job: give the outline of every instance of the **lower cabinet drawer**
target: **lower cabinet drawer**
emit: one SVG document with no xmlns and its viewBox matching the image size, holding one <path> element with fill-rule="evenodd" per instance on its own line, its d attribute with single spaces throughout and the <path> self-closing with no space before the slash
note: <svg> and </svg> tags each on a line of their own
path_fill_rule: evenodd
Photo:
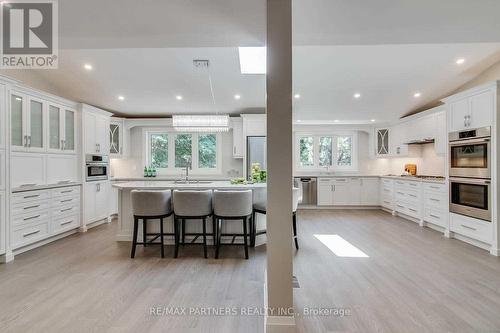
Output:
<svg viewBox="0 0 500 333">
<path fill-rule="evenodd" d="M 426 206 L 430 206 L 438 208 L 443 210 L 447 210 L 448 204 L 448 199 L 446 195 L 447 194 L 432 192 L 425 192 L 424 195 L 424 203 Z"/>
<path fill-rule="evenodd" d="M 15 249 L 32 243 L 41 240 L 45 238 L 49 235 L 49 221 L 47 220 L 42 222 L 29 224 L 17 229 L 12 231 L 12 247 Z"/>
<path fill-rule="evenodd" d="M 45 220 L 49 220 L 50 218 L 50 213 L 49 209 L 44 211 L 38 211 L 16 216 L 13 217 L 12 222 L 12 226 L 17 227 L 15 226 L 19 226 L 31 224 L 38 223 Z"/>
<path fill-rule="evenodd" d="M 67 187 L 57 188 L 52 190 L 52 198 L 54 198 L 62 196 L 70 196 L 79 195 L 80 193 L 80 186 L 70 186 L 72 187 Z"/>
<path fill-rule="evenodd" d="M 444 211 L 436 209 L 430 207 L 426 207 L 424 210 L 424 221 L 443 227 L 446 227 L 447 223 L 446 222 L 448 213 Z"/>
<path fill-rule="evenodd" d="M 421 210 L 419 206 L 417 205 L 412 204 L 408 203 L 406 206 L 406 214 L 415 218 L 420 219 L 421 217 Z"/>
<path fill-rule="evenodd" d="M 450 229 L 451 231 L 486 243 L 491 245 L 492 239 L 493 228 L 491 222 L 489 222 L 469 217 L 452 213 L 450 216 Z"/>
<path fill-rule="evenodd" d="M 12 207 L 12 216 L 16 217 L 21 215 L 24 216 L 33 215 L 33 212 L 41 211 L 50 209 L 50 203 L 47 199 L 43 201 L 37 201 L 29 202 L 14 204 Z"/>
<path fill-rule="evenodd" d="M 52 221 L 52 233 L 56 234 L 76 228 L 80 226 L 80 222 L 79 215 L 73 215 L 73 216 L 54 218 Z"/>
<path fill-rule="evenodd" d="M 57 218 L 63 216 L 68 216 L 72 215 L 79 214 L 79 208 L 80 208 L 79 204 L 73 204 L 64 206 L 57 207 L 52 209 L 52 216 L 53 218 Z"/>
<path fill-rule="evenodd" d="M 80 197 L 79 195 L 75 195 L 73 196 L 65 196 L 54 198 L 53 197 L 52 202 L 51 204 L 53 209 L 57 208 L 61 206 L 65 206 L 78 204 L 79 206 L 80 201 Z"/>
<path fill-rule="evenodd" d="M 381 206 L 392 210 L 394 205 L 393 202 L 394 201 L 390 198 L 385 197 L 381 197 L 380 202 L 380 204 Z"/>
<path fill-rule="evenodd" d="M 393 194 L 393 188 L 388 186 L 384 186 L 384 184 L 381 188 L 380 192 L 381 196 L 392 196 Z"/>
<path fill-rule="evenodd" d="M 11 204 L 15 205 L 16 204 L 26 203 L 28 202 L 39 201 L 43 200 L 50 199 L 50 194 L 49 190 L 38 190 L 36 191 L 29 191 L 23 192 L 13 193 L 11 197 Z"/>
</svg>

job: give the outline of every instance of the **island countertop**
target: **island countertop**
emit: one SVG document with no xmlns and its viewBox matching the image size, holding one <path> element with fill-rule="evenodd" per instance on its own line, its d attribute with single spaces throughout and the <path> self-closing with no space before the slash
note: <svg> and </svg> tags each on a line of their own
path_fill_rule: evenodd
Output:
<svg viewBox="0 0 500 333">
<path fill-rule="evenodd" d="M 132 182 L 115 183 L 112 186 L 120 190 L 143 189 L 236 189 L 266 189 L 266 183 L 244 184 L 231 184 L 230 181 L 191 181 L 187 183 L 171 181 L 130 181 Z"/>
</svg>

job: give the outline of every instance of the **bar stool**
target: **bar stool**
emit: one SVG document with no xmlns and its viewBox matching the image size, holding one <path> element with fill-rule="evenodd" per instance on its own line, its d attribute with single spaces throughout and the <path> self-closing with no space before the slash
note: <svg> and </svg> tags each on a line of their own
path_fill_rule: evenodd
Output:
<svg viewBox="0 0 500 333">
<path fill-rule="evenodd" d="M 204 257 L 207 258 L 207 245 L 206 238 L 207 234 L 206 227 L 206 219 L 213 214 L 212 203 L 212 190 L 173 190 L 174 222 L 175 244 L 174 258 L 178 257 L 179 244 L 181 235 L 181 227 L 180 222 L 182 223 L 183 229 L 182 237 L 184 241 L 184 236 L 195 236 L 192 242 L 192 245 L 200 235 L 203 236 Z M 185 233 L 185 219 L 201 219 L 203 222 L 203 233 Z"/>
<path fill-rule="evenodd" d="M 266 215 L 267 209 L 267 190 L 265 194 L 256 200 L 253 205 L 251 228 L 251 246 L 254 247 L 255 245 L 255 240 L 257 235 L 266 234 L 266 230 L 256 230 L 256 215 L 257 213 Z M 297 231 L 297 223 L 296 212 L 298 207 L 298 203 L 300 199 L 300 189 L 294 187 L 292 192 L 293 197 L 292 206 L 292 216 L 293 236 L 295 244 L 296 249 L 299 250 Z"/>
<path fill-rule="evenodd" d="M 131 190 L 131 197 L 134 222 L 133 236 L 132 243 L 131 258 L 135 257 L 136 246 L 141 245 L 145 246 L 150 245 L 161 245 L 161 257 L 164 258 L 164 235 L 173 236 L 175 235 L 172 233 L 163 233 L 163 219 L 171 215 L 172 214 L 171 195 L 171 190 Z M 159 219 L 160 223 L 160 233 L 147 233 L 147 222 L 151 219 Z M 143 227 L 143 242 L 137 242 L 138 225 L 140 219 L 142 219 Z M 155 236 L 148 241 L 147 236 Z M 152 243 L 160 237 L 160 242 Z"/>
<path fill-rule="evenodd" d="M 229 244 L 222 244 L 225 245 L 243 245 L 245 252 L 245 259 L 249 259 L 248 252 L 248 244 L 247 240 L 248 234 L 247 224 L 252 214 L 252 190 L 240 190 L 236 191 L 230 190 L 214 190 L 214 217 L 216 225 L 216 234 L 217 236 L 215 258 L 217 259 L 219 255 L 219 250 L 222 236 L 233 236 L 233 241 Z M 234 234 L 222 233 L 222 223 L 227 220 L 242 220 L 243 234 Z M 239 243 L 233 243 L 236 236 L 243 236 L 244 241 L 243 244 Z"/>
</svg>

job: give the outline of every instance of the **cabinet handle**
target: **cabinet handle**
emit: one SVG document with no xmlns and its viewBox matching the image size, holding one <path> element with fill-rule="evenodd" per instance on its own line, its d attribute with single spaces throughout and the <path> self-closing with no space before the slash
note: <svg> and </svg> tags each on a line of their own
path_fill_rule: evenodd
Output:
<svg viewBox="0 0 500 333">
<path fill-rule="evenodd" d="M 34 198 L 35 198 L 40 196 L 38 193 L 37 195 L 32 195 L 22 197 L 25 199 Z"/>
<path fill-rule="evenodd" d="M 464 119 L 464 127 L 467 127 L 467 117 L 465 114 Z"/>
<path fill-rule="evenodd" d="M 404 208 L 404 206 L 398 205 L 397 206 L 397 207 Z"/>
<path fill-rule="evenodd" d="M 418 196 L 411 194 L 407 194 L 410 196 L 416 198 Z"/>
<path fill-rule="evenodd" d="M 40 207 L 40 205 L 35 205 L 31 206 L 25 207 L 22 209 L 26 210 Z"/>
<path fill-rule="evenodd" d="M 31 232 L 23 234 L 23 237 L 27 237 L 38 233 L 41 231 L 40 229 L 38 230 Z"/>
<path fill-rule="evenodd" d="M 63 225 L 69 224 L 73 222 L 73 220 L 69 220 L 71 221 L 62 222 L 61 221 L 60 226 L 65 226 Z"/>
<path fill-rule="evenodd" d="M 430 186 L 430 188 L 435 189 L 441 189 L 439 187 L 435 186 Z"/>
<path fill-rule="evenodd" d="M 33 216 L 26 218 L 22 219 L 25 221 L 33 219 L 40 217 L 40 215 L 35 215 L 37 216 Z"/>
<path fill-rule="evenodd" d="M 442 219 L 440 217 L 433 214 L 429 214 L 429 216 L 437 219 Z"/>
<path fill-rule="evenodd" d="M 73 207 L 69 207 L 71 208 L 68 208 L 60 210 L 60 212 L 65 212 L 73 209 Z"/>
<path fill-rule="evenodd" d="M 65 199 L 67 200 L 62 200 L 60 201 L 61 203 L 68 202 L 72 201 L 74 199 Z"/>
<path fill-rule="evenodd" d="M 429 198 L 431 201 L 440 202 L 441 200 L 433 198 Z"/>
<path fill-rule="evenodd" d="M 403 195 L 405 194 L 402 192 L 397 191 L 399 192 L 396 193 Z"/>
<path fill-rule="evenodd" d="M 477 228 L 475 228 L 461 224 L 461 226 L 467 229 L 474 230 L 472 231 L 477 231 Z"/>
<path fill-rule="evenodd" d="M 61 148 L 59 149 L 64 150 L 64 140 L 63 139 L 59 140 L 61 141 Z"/>
<path fill-rule="evenodd" d="M 233 147 L 233 154 L 236 154 L 236 147 Z"/>
<path fill-rule="evenodd" d="M 417 212 L 417 210 L 410 208 L 408 208 L 410 211 Z"/>
<path fill-rule="evenodd" d="M 27 135 L 24 135 L 24 147 L 27 147 Z"/>
<path fill-rule="evenodd" d="M 28 147 L 31 147 L 31 135 L 29 135 L 28 138 Z"/>
</svg>

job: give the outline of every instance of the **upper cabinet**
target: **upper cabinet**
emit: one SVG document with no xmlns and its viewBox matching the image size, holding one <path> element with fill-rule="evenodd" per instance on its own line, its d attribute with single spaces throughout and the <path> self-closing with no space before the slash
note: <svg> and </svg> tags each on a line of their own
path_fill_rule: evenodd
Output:
<svg viewBox="0 0 500 333">
<path fill-rule="evenodd" d="M 109 137 L 110 131 L 110 121 L 111 113 L 86 105 L 82 105 L 82 116 L 84 151 L 85 154 L 91 154 L 110 155 L 110 141 Z"/>
<path fill-rule="evenodd" d="M 389 128 L 380 128 L 375 130 L 376 140 L 376 155 L 380 157 L 384 157 L 389 156 L 390 152 L 390 150 L 389 146 L 390 142 L 389 138 L 390 130 Z"/>
<path fill-rule="evenodd" d="M 241 118 L 237 117 L 232 117 L 234 118 L 231 118 L 233 129 L 233 158 L 243 158 L 244 156 L 244 150 L 243 127 L 243 121 Z"/>
<path fill-rule="evenodd" d="M 48 130 L 49 134 L 48 145 L 48 151 L 51 152 L 75 153 L 76 123 L 76 111 L 55 104 L 49 103 L 48 106 Z"/>
<path fill-rule="evenodd" d="M 111 118 L 109 129 L 109 138 L 110 156 L 115 158 L 119 158 L 123 156 L 123 137 L 124 121 L 121 119 L 117 119 Z"/>
<path fill-rule="evenodd" d="M 11 93 L 11 138 L 12 150 L 17 151 L 30 151 L 39 152 L 44 151 L 45 147 L 44 136 L 45 131 L 44 130 L 44 105 L 43 101 L 37 98 L 15 92 Z"/>
<path fill-rule="evenodd" d="M 462 93 L 443 99 L 447 106 L 449 117 L 449 131 L 451 132 L 482 127 L 491 126 L 495 109 L 496 84 L 493 86 L 477 90 L 478 89 Z"/>
</svg>

